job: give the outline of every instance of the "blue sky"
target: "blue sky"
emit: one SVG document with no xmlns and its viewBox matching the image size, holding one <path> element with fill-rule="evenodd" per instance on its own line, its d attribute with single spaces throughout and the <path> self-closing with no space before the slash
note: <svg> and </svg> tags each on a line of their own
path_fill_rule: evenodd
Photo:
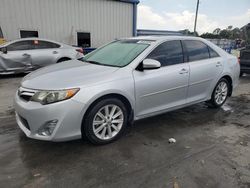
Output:
<svg viewBox="0 0 250 188">
<path fill-rule="evenodd" d="M 163 29 L 176 30 L 188 28 L 188 29 L 192 30 L 193 26 L 193 22 L 196 5 L 197 0 L 140 0 L 140 3 L 138 7 L 138 28 L 151 29 Z M 211 31 L 217 27 L 225 28 L 229 25 L 233 25 L 235 27 L 241 27 L 250 21 L 250 0 L 200 0 L 199 13 L 198 22 L 198 26 L 197 30 L 201 33 Z"/>
</svg>

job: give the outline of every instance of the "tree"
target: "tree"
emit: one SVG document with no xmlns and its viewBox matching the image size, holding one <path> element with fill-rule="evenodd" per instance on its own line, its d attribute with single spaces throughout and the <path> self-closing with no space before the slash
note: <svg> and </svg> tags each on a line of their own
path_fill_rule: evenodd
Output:
<svg viewBox="0 0 250 188">
<path fill-rule="evenodd" d="M 209 32 L 205 33 L 203 33 L 203 34 L 199 36 L 203 38 L 215 39 L 219 38 L 219 35 L 211 33 L 207 33 Z"/>
<path fill-rule="evenodd" d="M 201 37 L 205 38 L 222 39 L 233 39 L 231 40 L 239 39 L 243 39 L 250 42 L 250 22 L 249 24 L 245 26 L 240 29 L 238 27 L 234 28 L 232 27 L 234 26 L 229 26 L 225 29 L 216 28 L 212 33 L 208 33 L 208 32 L 202 34 Z"/>
<path fill-rule="evenodd" d="M 231 37 L 231 32 L 229 30 L 225 29 L 223 29 L 220 33 L 220 35 L 219 33 L 220 38 L 226 39 L 230 39 Z"/>
<path fill-rule="evenodd" d="M 240 29 L 236 27 L 236 28 L 233 29 L 231 35 L 231 39 L 234 39 L 241 38 L 241 30 Z"/>
<path fill-rule="evenodd" d="M 180 32 L 185 35 L 190 35 L 199 36 L 198 32 L 194 32 L 196 33 L 190 31 L 189 29 L 185 29 Z"/>
<path fill-rule="evenodd" d="M 220 33 L 221 29 L 219 28 L 217 28 L 213 31 L 213 35 L 214 34 L 218 35 Z"/>
<path fill-rule="evenodd" d="M 233 26 L 231 25 L 227 27 L 227 30 L 232 30 Z"/>
<path fill-rule="evenodd" d="M 247 42 L 245 43 L 250 44 L 250 23 L 248 23 L 248 24 L 241 28 L 242 38 Z"/>
</svg>

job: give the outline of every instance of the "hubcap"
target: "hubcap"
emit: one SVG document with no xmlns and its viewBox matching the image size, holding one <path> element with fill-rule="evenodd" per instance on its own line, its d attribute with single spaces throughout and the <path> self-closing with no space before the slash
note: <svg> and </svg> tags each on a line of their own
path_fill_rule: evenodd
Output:
<svg viewBox="0 0 250 188">
<path fill-rule="evenodd" d="M 124 117 L 123 112 L 120 107 L 119 107 L 116 105 L 107 105 L 103 107 L 96 113 L 96 114 L 94 118 L 92 126 L 93 126 L 93 130 L 96 137 L 102 140 L 106 140 L 110 139 L 114 137 L 118 134 L 122 127 L 124 121 Z"/>
<path fill-rule="evenodd" d="M 218 105 L 222 104 L 225 100 L 227 96 L 228 92 L 228 88 L 227 83 L 223 82 L 220 82 L 217 86 L 215 92 L 215 100 Z"/>
</svg>

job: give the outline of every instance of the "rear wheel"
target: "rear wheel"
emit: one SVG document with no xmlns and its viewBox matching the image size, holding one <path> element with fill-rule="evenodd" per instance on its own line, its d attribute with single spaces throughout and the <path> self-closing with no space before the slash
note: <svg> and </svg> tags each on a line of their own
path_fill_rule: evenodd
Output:
<svg viewBox="0 0 250 188">
<path fill-rule="evenodd" d="M 127 124 L 128 119 L 128 115 L 127 110 L 124 104 L 118 99 L 113 99 L 109 98 L 111 99 L 104 99 L 93 106 L 88 113 L 85 120 L 83 124 L 82 133 L 91 143 L 96 144 L 107 144 L 112 142 L 120 137 L 124 131 L 125 128 Z"/>
<path fill-rule="evenodd" d="M 221 78 L 223 79 L 220 79 L 218 83 L 216 85 L 212 94 L 211 100 L 209 102 L 213 107 L 217 108 L 221 106 L 226 102 L 228 95 L 230 87 L 229 83 L 225 78 Z"/>
</svg>

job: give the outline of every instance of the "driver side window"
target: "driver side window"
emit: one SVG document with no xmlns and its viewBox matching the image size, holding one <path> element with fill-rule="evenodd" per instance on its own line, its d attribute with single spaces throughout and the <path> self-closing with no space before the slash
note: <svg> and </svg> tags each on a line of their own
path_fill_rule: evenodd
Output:
<svg viewBox="0 0 250 188">
<path fill-rule="evenodd" d="M 175 41 L 168 41 L 161 44 L 154 49 L 147 57 L 147 58 L 156 60 L 160 62 L 162 67 L 165 66 L 173 65 L 183 63 L 184 61 L 183 51 L 182 48 L 181 41 L 177 40 Z"/>
</svg>

